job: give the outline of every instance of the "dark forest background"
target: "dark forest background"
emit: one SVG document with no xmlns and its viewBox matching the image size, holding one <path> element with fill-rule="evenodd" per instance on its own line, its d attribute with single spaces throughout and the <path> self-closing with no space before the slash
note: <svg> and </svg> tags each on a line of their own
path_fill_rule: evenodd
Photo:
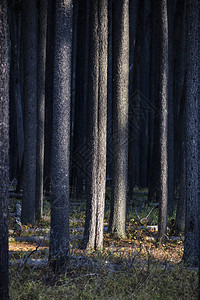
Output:
<svg viewBox="0 0 200 300">
<path fill-rule="evenodd" d="M 199 260 L 199 76 L 199 17 L 200 9 L 198 0 L 141 0 L 92 0 L 58 0 L 54 1 L 40 0 L 0 0 L 0 78 L 1 82 L 0 91 L 1 106 L 0 113 L 0 173 L 0 252 L 1 282 L 6 284 L 8 269 L 8 216 L 7 212 L 9 193 L 22 194 L 20 223 L 36 225 L 43 217 L 43 202 L 46 198 L 51 204 L 51 224 L 49 262 L 57 271 L 69 257 L 69 214 L 71 202 L 78 201 L 84 205 L 86 212 L 84 236 L 81 247 L 88 250 L 103 250 L 103 225 L 105 208 L 110 212 L 108 231 L 112 237 L 126 238 L 126 216 L 128 211 L 136 209 L 138 204 L 134 202 L 134 193 L 139 190 L 147 195 L 141 205 L 152 205 L 158 209 L 158 229 L 157 240 L 163 242 L 167 239 L 167 218 L 171 216 L 175 232 L 185 234 L 183 261 L 197 267 Z M 4 293 L 2 284 L 0 284 L 0 295 Z"/>
</svg>

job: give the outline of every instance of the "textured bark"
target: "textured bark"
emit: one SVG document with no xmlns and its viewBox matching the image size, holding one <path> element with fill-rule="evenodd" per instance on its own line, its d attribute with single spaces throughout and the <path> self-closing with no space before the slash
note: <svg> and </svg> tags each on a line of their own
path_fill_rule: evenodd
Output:
<svg viewBox="0 0 200 300">
<path fill-rule="evenodd" d="M 136 32 L 138 16 L 138 11 L 139 1 L 137 0 L 132 0 L 130 1 L 129 2 L 129 38 L 130 42 L 129 51 L 129 63 L 130 79 L 130 83 L 133 74 L 134 58 L 135 46 L 136 36 Z"/>
<path fill-rule="evenodd" d="M 86 140 L 86 130 L 85 126 L 86 122 L 85 105 L 86 99 L 84 98 L 85 80 L 85 68 L 86 60 L 85 62 L 86 48 L 86 30 L 87 8 L 87 1 L 80 0 L 78 3 L 78 14 L 76 46 L 76 61 L 75 84 L 75 94 L 74 113 L 73 136 L 73 148 L 72 159 L 73 157 L 72 166 L 72 184 L 75 189 L 76 195 L 77 196 L 83 195 L 84 165 L 85 161 L 82 157 L 83 153 L 82 152 L 83 147 Z"/>
<path fill-rule="evenodd" d="M 168 64 L 169 68 L 168 85 L 168 210 L 169 216 L 172 216 L 174 211 L 174 202 L 175 184 L 174 179 L 175 181 L 174 174 L 174 109 L 173 86 L 173 39 L 174 17 L 175 3 L 172 1 L 168 1 L 168 18 L 169 46 Z"/>
<path fill-rule="evenodd" d="M 96 234 L 95 249 L 103 249 L 103 232 L 105 195 L 106 173 L 106 155 L 107 125 L 107 58 L 108 36 L 108 0 L 99 0 L 99 27 L 98 31 L 99 35 L 99 72 L 98 95 L 98 163 L 97 168 L 98 172 L 97 177 L 97 205 L 96 228 Z"/>
<path fill-rule="evenodd" d="M 141 53 L 140 76 L 140 85 L 139 87 L 140 95 L 140 139 L 139 141 L 140 157 L 139 161 L 140 167 L 139 175 L 140 173 L 139 184 L 139 188 L 143 188 L 147 187 L 147 164 L 148 142 L 148 119 L 149 115 L 148 112 L 151 108 L 149 100 L 149 79 L 150 81 L 149 73 L 150 57 L 149 53 L 150 45 L 150 4 L 148 0 L 144 0 L 143 3 L 143 10 L 142 31 L 141 38 L 142 36 L 141 45 Z"/>
<path fill-rule="evenodd" d="M 37 116 L 37 9 L 35 0 L 30 0 L 23 3 L 22 19 L 23 33 L 23 49 L 24 87 L 23 91 L 24 109 L 24 171 L 23 186 L 22 209 L 22 224 L 35 224 L 35 201 L 36 179 L 36 138 Z"/>
<path fill-rule="evenodd" d="M 108 38 L 107 34 L 108 26 L 108 20 L 107 0 L 90 1 L 90 16 L 89 39 L 89 51 L 90 55 L 89 66 L 88 91 L 89 117 L 89 142 L 91 157 L 89 168 L 87 188 L 88 188 L 88 195 L 85 230 L 84 235 L 84 242 L 86 249 L 93 249 L 98 250 L 103 248 L 103 231 L 104 211 L 105 193 L 106 171 L 106 157 L 107 107 L 107 46 Z"/>
<path fill-rule="evenodd" d="M 198 188 L 199 190 L 198 180 L 199 170 L 198 166 L 199 162 L 198 151 L 198 117 L 199 119 L 198 111 L 199 101 L 198 97 L 199 79 L 199 70 L 198 31 L 199 7 L 199 0 L 188 0 L 186 4 L 187 40 L 186 53 L 186 96 L 185 119 L 185 137 L 186 159 L 186 213 L 185 236 L 183 260 L 187 263 L 194 265 L 198 265 L 199 237 L 199 226 L 198 222 L 199 218 L 199 207 L 198 203 L 199 197 Z"/>
<path fill-rule="evenodd" d="M 54 49 L 55 27 L 55 5 L 56 1 L 48 1 L 47 16 L 47 34 L 46 69 L 45 93 L 45 135 L 44 158 L 44 187 L 45 191 L 50 191 L 51 187 L 51 180 L 50 176 L 51 170 L 51 154 L 52 144 L 51 146 L 52 140 L 52 126 L 53 120 L 52 122 L 53 115 L 52 117 L 53 111 L 53 89 L 54 67 Z"/>
<path fill-rule="evenodd" d="M 129 71 L 129 0 L 120 0 L 113 2 L 113 78 L 113 104 L 112 102 L 113 113 L 112 117 L 113 123 L 112 146 L 112 187 L 111 196 L 112 198 L 111 203 L 110 228 L 110 232 L 120 237 L 125 237 L 126 211 L 127 190 L 128 156 L 128 93 Z"/>
<path fill-rule="evenodd" d="M 37 165 L 36 166 L 36 202 L 35 202 L 36 220 L 39 221 L 43 213 L 43 180 L 44 158 L 44 131 L 45 109 L 45 77 L 46 55 L 46 37 L 47 15 L 47 0 L 41 0 L 39 3 L 39 11 L 38 22 L 39 20 L 38 29 L 38 52 L 37 75 L 37 85 L 38 83 L 37 90 L 37 146 L 36 161 Z"/>
<path fill-rule="evenodd" d="M 108 84 L 107 91 L 108 89 L 107 100 L 107 160 L 106 165 L 107 171 L 106 169 L 107 179 L 106 186 L 110 188 L 111 187 L 112 161 L 112 138 L 111 140 L 112 132 L 112 1 L 108 1 Z"/>
<path fill-rule="evenodd" d="M 149 133 L 148 137 L 149 137 L 148 147 L 149 151 L 148 156 L 148 202 L 155 201 L 155 194 L 157 197 L 158 180 L 159 158 L 159 116 L 158 112 L 160 103 L 159 102 L 159 98 L 158 93 L 159 89 L 158 85 L 159 81 L 159 59 L 158 59 L 160 51 L 159 32 L 159 13 L 158 11 L 159 1 L 151 1 L 151 30 L 150 53 L 150 89 L 149 94 L 150 98 L 150 102 L 154 109 L 149 111 Z"/>
<path fill-rule="evenodd" d="M 93 249 L 95 244 L 96 219 L 97 201 L 96 197 L 97 193 L 96 179 L 97 175 L 96 173 L 97 167 L 97 142 L 98 144 L 97 135 L 97 121 L 98 99 L 98 92 L 99 62 L 98 57 L 99 53 L 98 26 L 98 0 L 90 1 L 89 28 L 89 52 L 90 58 L 88 64 L 88 125 L 87 123 L 88 136 L 87 140 L 91 155 L 90 154 L 89 162 L 87 178 L 87 198 L 86 215 L 84 237 L 84 246 L 89 249 L 89 248 Z"/>
<path fill-rule="evenodd" d="M 10 29 L 11 49 L 10 57 L 11 55 L 10 70 L 10 84 L 9 88 L 10 100 L 10 123 L 9 127 L 10 133 L 10 146 L 9 150 L 10 158 L 10 165 L 9 170 L 10 176 L 10 180 L 12 180 L 18 176 L 20 167 L 21 166 L 24 148 L 24 137 L 23 118 L 22 103 L 20 85 L 21 85 L 20 74 L 20 59 L 21 45 L 20 41 L 21 29 L 21 14 L 15 11 L 13 6 L 14 6 L 17 0 L 13 0 L 9 2 L 10 8 Z"/>
<path fill-rule="evenodd" d="M 167 96 L 168 86 L 168 37 L 167 4 L 167 0 L 162 0 L 159 2 L 160 14 L 160 43 L 161 47 L 160 52 L 160 70 L 159 75 L 160 73 L 159 86 L 159 98 L 161 107 L 160 108 L 160 132 L 159 136 L 160 152 L 159 178 L 159 186 L 158 190 L 159 204 L 158 229 L 158 236 L 159 240 L 162 240 L 167 232 L 167 165 L 168 161 L 167 152 L 167 143 L 168 139 L 167 132 L 168 100 Z"/>
<path fill-rule="evenodd" d="M 177 210 L 175 224 L 175 231 L 178 233 L 184 233 L 185 229 L 185 224 L 186 206 L 186 190 L 185 171 L 185 158 L 184 143 L 182 143 L 182 148 L 181 167 L 181 173 L 180 184 L 179 197 L 177 206 Z"/>
<path fill-rule="evenodd" d="M 174 167 L 175 175 L 175 182 L 177 187 L 180 180 L 180 157 L 181 149 L 183 141 L 183 134 L 184 119 L 183 115 L 185 104 L 185 92 L 186 88 L 185 79 L 185 71 L 186 65 L 185 67 L 186 44 L 186 31 L 185 2 L 181 0 L 177 1 L 177 2 L 174 20 L 174 33 L 173 38 L 174 38 L 173 42 L 174 50 L 173 48 L 174 55 L 173 53 L 174 59 L 174 76 L 173 82 L 174 80 L 173 96 L 176 100 L 174 103 L 174 139 L 175 169 Z"/>
<path fill-rule="evenodd" d="M 53 93 L 53 121 L 52 144 L 51 176 L 52 182 L 51 218 L 50 242 L 49 259 L 55 270 L 61 269 L 69 254 L 69 166 L 70 144 L 70 113 L 71 91 L 71 64 L 72 42 L 72 13 L 73 9 L 71 0 L 56 0 L 55 23 L 54 74 Z"/>
<path fill-rule="evenodd" d="M 8 285 L 8 200 L 9 178 L 9 174 L 8 165 L 9 161 L 8 157 L 9 139 L 9 64 L 8 35 L 8 27 L 7 18 L 8 14 L 7 9 L 7 0 L 1 0 L 0 3 L 0 67 L 1 65 L 0 72 L 0 192 L 0 258 L 0 299 L 5 300 L 9 300 Z"/>
<path fill-rule="evenodd" d="M 174 122 L 175 126 L 174 135 L 174 140 L 175 168 L 175 183 L 178 185 L 180 182 L 179 193 L 179 197 L 177 205 L 177 210 L 176 214 L 175 227 L 176 232 L 180 232 L 184 233 L 185 229 L 186 200 L 186 192 L 185 169 L 185 145 L 184 141 L 185 137 L 183 129 L 185 124 L 185 107 L 186 89 L 186 85 L 184 80 L 185 76 L 185 63 L 186 41 L 186 33 L 185 6 L 183 1 L 179 0 L 176 6 L 174 21 L 173 47 L 174 67 L 174 80 L 173 96 L 176 101 L 174 104 Z"/>
<path fill-rule="evenodd" d="M 128 122 L 129 126 L 128 131 L 129 131 L 128 152 L 128 198 L 130 202 L 134 205 L 133 200 L 133 189 L 136 184 L 137 178 L 135 175 L 138 169 L 136 163 L 138 161 L 138 157 L 139 153 L 136 151 L 136 145 L 138 134 L 138 121 L 136 113 L 137 98 L 138 84 L 138 75 L 140 60 L 140 46 L 141 22 L 141 15 L 138 1 L 130 1 L 129 16 L 130 21 L 129 28 L 129 39 L 130 43 L 129 52 L 129 103 Z"/>
</svg>

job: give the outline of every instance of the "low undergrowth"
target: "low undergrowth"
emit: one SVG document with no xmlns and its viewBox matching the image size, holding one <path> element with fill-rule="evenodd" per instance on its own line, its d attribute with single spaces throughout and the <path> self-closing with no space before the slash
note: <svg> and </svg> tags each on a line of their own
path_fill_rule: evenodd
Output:
<svg viewBox="0 0 200 300">
<path fill-rule="evenodd" d="M 161 300 L 172 299 L 197 299 L 197 272 L 193 270 L 187 270 L 181 265 L 173 267 L 161 266 L 157 264 L 152 264 L 140 265 L 138 264 L 130 266 L 125 263 L 122 265 L 117 262 L 109 265 L 102 261 L 97 264 L 95 259 L 91 259 L 89 263 L 79 262 L 77 266 L 66 266 L 66 271 L 62 274 L 54 275 L 48 267 L 33 268 L 27 267 L 20 272 L 18 267 L 11 268 L 10 273 L 10 298 L 17 300 L 25 300 L 39 299 L 43 300 L 56 299 L 115 299 L 157 299 Z"/>
<path fill-rule="evenodd" d="M 156 240 L 156 231 L 147 226 L 156 224 L 157 214 L 157 208 L 153 209 L 147 205 L 142 208 L 130 210 L 127 219 L 127 239 L 114 239 L 105 231 L 104 236 L 104 250 L 97 252 L 87 253 L 80 249 L 81 240 L 83 232 L 85 211 L 72 211 L 70 215 L 70 235 L 71 259 L 67 261 L 63 272 L 59 274 L 54 274 L 48 265 L 48 239 L 50 224 L 49 204 L 45 205 L 45 216 L 40 223 L 35 226 L 22 226 L 20 232 L 14 230 L 11 222 L 10 229 L 13 233 L 9 240 L 10 262 L 10 300 L 19 300 L 84 299 L 135 299 L 144 300 L 148 299 L 171 300 L 197 299 L 198 274 L 196 269 L 185 267 L 182 262 L 183 248 L 183 238 L 179 236 L 171 236 L 172 230 L 167 234 L 165 243 L 158 244 Z M 105 215 L 105 222 L 108 222 L 109 210 Z"/>
<path fill-rule="evenodd" d="M 163 244 L 157 244 L 156 239 L 156 233 L 143 229 L 133 227 L 128 229 L 126 239 L 112 239 L 106 232 L 104 235 L 104 250 L 97 252 L 88 253 L 78 248 L 79 240 L 71 240 L 71 259 L 67 261 L 63 272 L 59 274 L 54 274 L 47 264 L 48 254 L 48 244 L 40 246 L 36 244 L 18 242 L 21 248 L 21 252 L 15 251 L 17 243 L 12 241 L 10 243 L 10 248 L 15 247 L 11 253 L 10 282 L 10 296 L 11 300 L 17 300 L 78 299 L 145 299 L 171 299 L 197 299 L 198 274 L 196 269 L 186 268 L 181 262 L 183 251 L 183 243 L 180 239 L 176 240 L 168 240 Z"/>
</svg>

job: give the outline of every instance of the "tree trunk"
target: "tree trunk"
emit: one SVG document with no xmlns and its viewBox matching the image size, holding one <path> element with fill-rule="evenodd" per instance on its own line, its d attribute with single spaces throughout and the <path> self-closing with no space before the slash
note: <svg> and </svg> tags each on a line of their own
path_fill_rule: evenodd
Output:
<svg viewBox="0 0 200 300">
<path fill-rule="evenodd" d="M 174 202 L 175 184 L 174 179 L 175 181 L 174 174 L 174 108 L 173 87 L 173 43 L 174 15 L 174 11 L 175 5 L 173 1 L 168 1 L 168 14 L 169 18 L 168 25 L 169 39 L 168 37 L 169 43 L 169 51 L 168 59 L 169 71 L 168 82 L 169 80 L 168 89 L 168 213 L 171 218 L 173 216 L 174 208 Z"/>
<path fill-rule="evenodd" d="M 23 95 L 24 105 L 24 169 L 23 186 L 22 209 L 22 224 L 35 224 L 35 202 L 36 180 L 36 139 L 37 117 L 37 8 L 35 0 L 30 0 L 23 3 L 22 19 L 23 33 L 23 41 L 24 85 Z"/>
<path fill-rule="evenodd" d="M 167 123 L 168 105 L 167 101 L 168 79 L 168 37 L 167 4 L 167 0 L 161 0 L 159 3 L 160 29 L 160 43 L 161 47 L 160 52 L 160 68 L 159 72 L 160 76 L 159 83 L 159 90 L 160 112 L 160 122 L 159 143 L 160 147 L 159 178 L 159 186 L 158 190 L 159 204 L 158 229 L 158 239 L 162 240 L 167 232 L 167 161 L 167 139 L 168 141 L 167 132 Z"/>
<path fill-rule="evenodd" d="M 86 130 L 85 126 L 86 122 L 85 105 L 84 91 L 85 85 L 84 79 L 85 75 L 85 67 L 86 59 L 85 61 L 86 49 L 86 30 L 87 8 L 87 1 L 82 1 L 78 1 L 78 14 L 76 46 L 76 57 L 75 92 L 74 115 L 73 138 L 73 148 L 72 159 L 73 157 L 72 166 L 72 185 L 75 189 L 76 196 L 80 197 L 83 193 L 84 168 L 85 161 L 83 156 L 84 152 L 83 151 L 86 140 Z"/>
<path fill-rule="evenodd" d="M 107 164 L 106 162 L 107 169 L 106 171 L 107 177 L 106 187 L 110 189 L 111 185 L 111 180 L 112 180 L 111 176 L 112 172 L 112 138 L 111 140 L 112 132 L 112 1 L 108 1 L 108 83 L 107 92 L 108 90 L 107 99 Z"/>
<path fill-rule="evenodd" d="M 198 127 L 198 120 L 199 116 L 198 114 L 199 102 L 198 98 L 199 78 L 199 68 L 198 70 L 199 62 L 198 39 L 199 2 L 198 0 L 188 0 L 186 4 L 187 41 L 186 52 L 186 96 L 185 119 L 185 138 L 186 160 L 186 216 L 185 233 L 184 252 L 183 259 L 185 262 L 194 266 L 198 264 L 199 238 L 199 226 L 198 222 L 199 214 L 199 207 L 198 203 L 199 195 L 198 175 L 199 170 L 198 166 L 199 162 L 198 149 L 198 140 L 199 136 Z"/>
<path fill-rule="evenodd" d="M 8 281 L 8 201 L 9 179 L 9 170 L 8 166 L 9 162 L 8 154 L 9 144 L 9 63 L 8 26 L 7 19 L 8 15 L 7 2 L 6 0 L 1 0 L 0 3 L 0 67 L 0 118 L 0 159 L 0 200 L 0 299 L 5 300 L 9 300 Z"/>
<path fill-rule="evenodd" d="M 147 187 L 147 164 L 148 142 L 148 119 L 149 115 L 148 112 L 150 108 L 149 97 L 149 79 L 150 81 L 149 73 L 150 57 L 149 53 L 150 47 L 150 4 L 148 0 L 144 0 L 142 10 L 143 14 L 142 27 L 142 31 L 141 38 L 142 36 L 141 45 L 141 53 L 140 76 L 139 94 L 140 104 L 140 125 L 139 136 L 140 134 L 139 142 L 139 146 L 140 156 L 139 161 L 140 167 L 139 176 L 140 174 L 139 183 L 139 188 L 143 188 Z"/>
<path fill-rule="evenodd" d="M 21 31 L 21 12 L 16 11 L 14 8 L 17 1 L 10 1 L 10 29 L 11 49 L 10 57 L 11 55 L 10 70 L 10 84 L 9 88 L 10 102 L 10 126 L 10 147 L 9 151 L 10 157 L 10 165 L 9 170 L 10 176 L 10 180 L 12 180 L 18 176 L 22 161 L 23 154 L 24 148 L 24 137 L 23 114 L 21 94 L 20 85 L 21 85 L 20 78 L 20 59 L 21 45 L 20 41 Z"/>
<path fill-rule="evenodd" d="M 39 5 L 39 15 L 38 22 L 39 20 L 38 29 L 38 53 L 37 76 L 38 87 L 37 94 L 37 142 L 36 165 L 36 201 L 35 205 L 36 213 L 36 219 L 38 222 L 41 218 L 43 213 L 43 180 L 44 158 L 44 131 L 45 109 L 45 77 L 46 55 L 46 37 L 47 15 L 47 0 L 40 0 Z"/>
<path fill-rule="evenodd" d="M 137 100 L 138 84 L 138 77 L 140 61 L 140 46 L 141 24 L 141 16 L 140 9 L 138 1 L 130 1 L 129 16 L 130 20 L 129 29 L 129 38 L 130 42 L 129 53 L 129 95 L 128 128 L 129 133 L 128 140 L 128 200 L 130 204 L 134 205 L 133 198 L 133 189 L 136 184 L 139 174 L 138 174 L 136 178 L 135 174 L 138 169 L 138 158 L 139 152 L 134 150 L 136 150 L 136 144 L 138 141 L 138 129 L 137 104 Z"/>
<path fill-rule="evenodd" d="M 149 112 L 149 120 L 148 151 L 149 149 L 148 158 L 148 202 L 155 201 L 155 196 L 157 196 L 158 182 L 159 157 L 159 112 L 159 98 L 158 94 L 159 86 L 158 88 L 159 78 L 159 60 L 158 58 L 160 54 L 159 29 L 160 25 L 159 24 L 159 15 L 158 10 L 159 2 L 155 0 L 156 1 L 151 1 L 151 24 L 150 22 L 151 30 L 150 53 L 150 92 L 149 90 L 150 102 L 151 108 Z"/>
<path fill-rule="evenodd" d="M 110 228 L 110 232 L 120 237 L 125 237 L 126 213 L 127 188 L 128 186 L 127 182 L 128 164 L 128 94 L 129 72 L 129 0 L 121 0 L 113 2 L 113 78 L 113 88 L 112 119 L 113 123 L 112 146 L 112 187 L 111 196 L 112 198 L 111 203 Z"/>
<path fill-rule="evenodd" d="M 53 94 L 53 121 L 52 144 L 51 176 L 52 184 L 51 217 L 50 243 L 49 258 L 51 264 L 56 271 L 62 268 L 69 254 L 69 166 L 70 144 L 70 114 L 71 92 L 71 64 L 72 42 L 72 15 L 73 9 L 71 0 L 56 0 L 55 23 L 54 73 Z"/>
<path fill-rule="evenodd" d="M 181 167 L 181 171 L 180 184 L 179 197 L 177 206 L 177 210 L 175 224 L 175 231 L 178 233 L 184 233 L 185 231 L 185 223 L 186 205 L 186 190 L 185 171 L 185 158 L 184 141 L 182 144 Z"/>
<path fill-rule="evenodd" d="M 44 140 L 45 138 L 44 145 L 44 190 L 50 192 L 51 190 L 51 180 L 50 176 L 51 170 L 51 161 L 52 139 L 52 134 L 53 112 L 53 89 L 54 67 L 54 49 L 55 27 L 55 5 L 56 1 L 48 1 L 47 14 L 47 36 L 46 59 L 46 66 L 45 97 L 45 135 Z"/>
<path fill-rule="evenodd" d="M 183 119 L 184 119 L 183 115 L 185 104 L 185 66 L 186 44 L 186 19 L 185 15 L 186 11 L 185 6 L 185 1 L 179 0 L 177 2 L 174 20 L 174 24 L 173 45 L 174 47 L 173 52 L 174 60 L 173 91 L 173 98 L 177 100 L 174 103 L 174 145 L 175 165 L 174 169 L 175 177 L 175 186 L 177 187 L 181 179 L 179 179 L 181 175 L 180 172 L 181 169 L 180 164 L 181 159 L 180 158 L 181 149 L 183 141 L 183 128 L 184 124 Z"/>
<path fill-rule="evenodd" d="M 84 242 L 86 249 L 90 250 L 93 249 L 98 250 L 103 248 L 103 229 L 104 213 L 105 193 L 106 171 L 106 158 L 107 106 L 107 51 L 108 35 L 107 37 L 108 19 L 107 0 L 90 1 L 89 54 L 90 52 L 89 69 L 88 94 L 89 106 L 89 142 L 91 157 L 89 165 L 88 181 L 87 185 L 89 198 L 87 203 L 86 222 L 84 236 Z"/>
</svg>

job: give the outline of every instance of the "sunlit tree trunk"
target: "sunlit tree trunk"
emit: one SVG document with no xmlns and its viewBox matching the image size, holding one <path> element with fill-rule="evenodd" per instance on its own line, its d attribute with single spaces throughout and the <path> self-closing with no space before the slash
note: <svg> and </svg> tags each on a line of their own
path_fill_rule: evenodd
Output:
<svg viewBox="0 0 200 300">
<path fill-rule="evenodd" d="M 105 193 L 106 171 L 106 157 L 107 107 L 107 49 L 108 37 L 107 33 L 108 23 L 108 17 L 107 0 L 96 0 L 90 2 L 89 45 L 89 49 L 90 57 L 89 61 L 88 96 L 89 122 L 89 134 L 88 139 L 91 158 L 89 165 L 87 183 L 88 195 L 86 217 L 86 222 L 84 236 L 84 246 L 89 250 L 93 249 L 98 250 L 103 248 L 103 229 L 104 213 Z"/>
<path fill-rule="evenodd" d="M 125 237 L 126 213 L 127 190 L 128 170 L 128 94 L 129 72 L 129 1 L 126 0 L 113 1 L 113 78 L 112 97 L 113 95 L 112 108 L 113 131 L 112 136 L 112 180 L 111 203 L 110 228 L 110 232 L 120 237 Z"/>
<path fill-rule="evenodd" d="M 168 88 L 168 32 L 167 9 L 167 0 L 161 0 L 159 2 L 160 34 L 160 44 L 161 46 L 160 51 L 159 86 L 160 113 L 159 140 L 160 151 L 159 170 L 159 185 L 158 190 L 159 206 L 158 229 L 158 236 L 159 240 L 162 240 L 167 232 L 167 191 L 168 193 L 167 184 L 167 148 L 167 142 L 168 138 L 167 133 L 167 127 L 168 105 L 168 98 L 167 94 Z"/>
<path fill-rule="evenodd" d="M 43 213 L 43 180 L 44 158 L 44 131 L 45 109 L 45 77 L 46 55 L 46 37 L 47 15 L 47 0 L 41 0 L 39 3 L 39 11 L 38 22 L 39 20 L 38 29 L 38 53 L 37 76 L 37 81 L 38 85 L 37 96 L 37 142 L 36 165 L 36 201 L 35 205 L 36 215 L 36 220 L 39 221 Z"/>
<path fill-rule="evenodd" d="M 175 189 L 174 166 L 174 109 L 173 86 L 173 39 L 174 19 L 175 3 L 172 1 L 168 1 L 168 30 L 169 34 L 168 35 L 169 45 L 168 50 L 169 48 L 168 54 L 169 52 L 168 59 L 168 66 L 169 71 L 168 82 L 169 82 L 168 87 L 168 138 L 168 179 L 167 177 L 168 183 L 168 212 L 169 216 L 172 216 L 174 211 L 174 197 Z"/>
<path fill-rule="evenodd" d="M 8 160 L 9 138 L 9 72 L 9 59 L 8 36 L 8 26 L 7 19 L 8 15 L 7 6 L 7 0 L 1 0 L 0 3 L 0 70 L 0 299 L 5 300 L 9 300 L 8 285 L 8 200 L 9 178 Z"/>
</svg>

